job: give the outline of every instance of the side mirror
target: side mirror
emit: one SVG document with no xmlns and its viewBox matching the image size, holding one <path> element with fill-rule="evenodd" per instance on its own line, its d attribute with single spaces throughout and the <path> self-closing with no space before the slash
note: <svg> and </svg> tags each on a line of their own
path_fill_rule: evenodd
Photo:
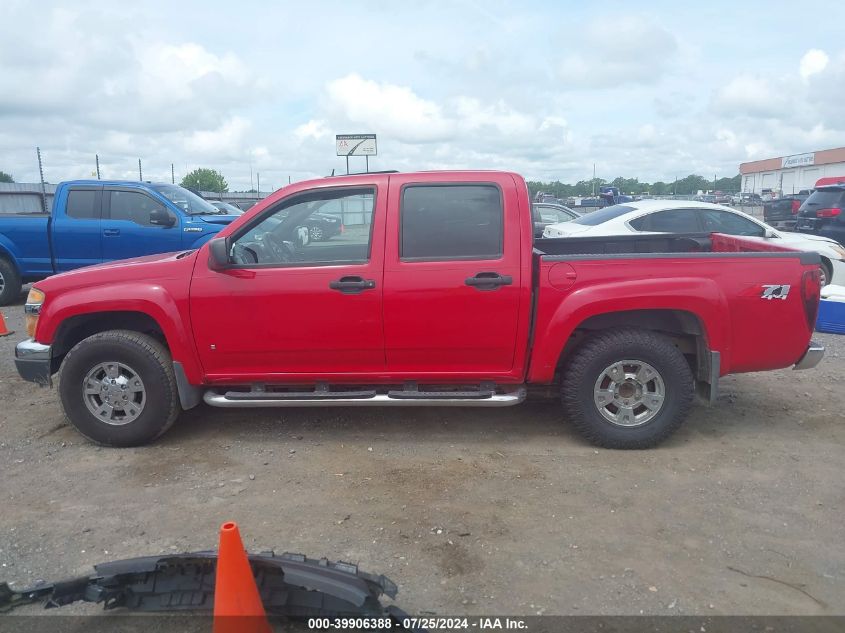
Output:
<svg viewBox="0 0 845 633">
<path fill-rule="evenodd" d="M 228 238 L 217 238 L 209 241 L 209 255 L 208 264 L 210 269 L 217 271 L 226 269 L 230 265 L 229 250 L 229 242 Z"/>
<path fill-rule="evenodd" d="M 766 229 L 764 234 L 764 238 L 769 239 L 773 239 L 778 237 L 778 235 L 774 231 L 770 229 Z"/>
<path fill-rule="evenodd" d="M 155 209 L 150 212 L 149 220 L 151 225 L 169 227 L 176 225 L 176 218 L 165 209 Z"/>
</svg>

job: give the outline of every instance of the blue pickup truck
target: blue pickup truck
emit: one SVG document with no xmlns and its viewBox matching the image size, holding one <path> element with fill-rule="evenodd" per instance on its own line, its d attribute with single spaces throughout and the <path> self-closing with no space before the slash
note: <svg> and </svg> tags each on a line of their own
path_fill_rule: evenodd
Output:
<svg viewBox="0 0 845 633">
<path fill-rule="evenodd" d="M 60 183 L 56 189 L 51 214 L 4 208 L 0 214 L 0 305 L 8 305 L 19 297 L 22 284 L 37 281 L 53 274 L 92 264 L 151 254 L 197 248 L 238 216 L 223 212 L 192 192 L 176 185 L 126 181 L 91 181 L 80 180 Z"/>
</svg>

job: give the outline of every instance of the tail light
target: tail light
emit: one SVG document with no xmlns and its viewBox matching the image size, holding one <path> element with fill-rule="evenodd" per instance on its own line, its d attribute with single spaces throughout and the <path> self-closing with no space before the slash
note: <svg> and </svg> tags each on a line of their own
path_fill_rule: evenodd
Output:
<svg viewBox="0 0 845 633">
<path fill-rule="evenodd" d="M 802 297 L 806 317 L 809 329 L 814 330 L 820 298 L 821 282 L 821 274 L 819 269 L 805 271 L 802 278 Z"/>
<path fill-rule="evenodd" d="M 802 203 L 798 200 L 792 200 L 791 205 L 791 213 L 794 215 L 798 214 L 799 209 Z"/>
<path fill-rule="evenodd" d="M 830 208 L 819 209 L 816 213 L 816 218 L 832 218 L 841 215 L 843 209 L 834 207 Z"/>
</svg>

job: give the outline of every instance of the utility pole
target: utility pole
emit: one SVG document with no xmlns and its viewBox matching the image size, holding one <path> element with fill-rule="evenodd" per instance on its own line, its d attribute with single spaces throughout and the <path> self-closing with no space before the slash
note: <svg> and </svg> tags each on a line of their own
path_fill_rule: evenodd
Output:
<svg viewBox="0 0 845 633">
<path fill-rule="evenodd" d="M 592 197 L 595 197 L 596 175 L 596 166 L 594 162 L 593 167 L 592 190 Z"/>
<path fill-rule="evenodd" d="M 175 170 L 174 165 L 175 164 L 171 163 L 171 176 L 172 184 L 175 184 Z"/>
<path fill-rule="evenodd" d="M 139 181 L 143 181 L 142 172 L 141 160 L 139 157 L 138 161 L 139 179 Z"/>
<path fill-rule="evenodd" d="M 99 160 L 98 154 L 95 154 L 96 171 L 97 179 L 100 180 L 101 178 Z"/>
<path fill-rule="evenodd" d="M 257 184 L 257 192 L 259 195 L 260 197 L 260 172 L 256 172 Z"/>
<path fill-rule="evenodd" d="M 41 188 L 42 193 L 41 197 L 42 209 L 43 213 L 47 213 L 46 196 L 46 192 L 44 179 L 42 158 L 41 154 L 40 147 L 37 147 L 37 155 L 39 168 Z"/>
<path fill-rule="evenodd" d="M 713 189 L 714 194 L 716 190 L 716 186 L 717 176 L 718 175 L 714 174 Z"/>
</svg>

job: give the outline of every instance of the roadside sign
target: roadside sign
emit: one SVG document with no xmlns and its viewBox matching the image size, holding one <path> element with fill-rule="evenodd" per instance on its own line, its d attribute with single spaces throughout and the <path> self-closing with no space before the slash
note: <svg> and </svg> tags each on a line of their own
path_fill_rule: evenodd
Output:
<svg viewBox="0 0 845 633">
<path fill-rule="evenodd" d="M 377 155 L 377 143 L 375 134 L 348 134 L 344 135 L 336 135 L 336 152 L 338 156 L 373 156 Z"/>
</svg>

